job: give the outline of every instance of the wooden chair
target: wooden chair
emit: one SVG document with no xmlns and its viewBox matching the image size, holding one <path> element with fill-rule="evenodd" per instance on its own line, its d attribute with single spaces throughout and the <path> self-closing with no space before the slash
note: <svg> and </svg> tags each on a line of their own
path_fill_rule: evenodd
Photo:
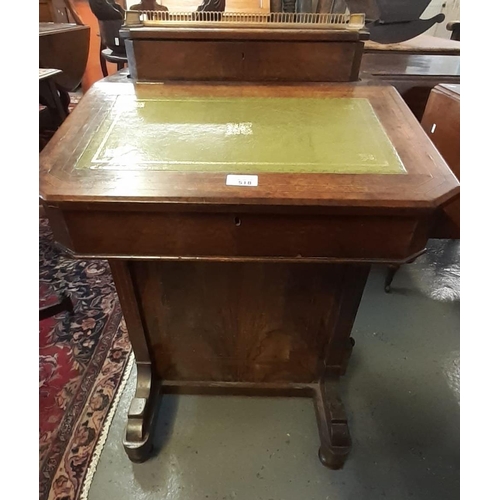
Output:
<svg viewBox="0 0 500 500">
<path fill-rule="evenodd" d="M 116 64 L 118 70 L 123 69 L 127 61 L 126 53 L 124 43 L 118 34 L 123 23 L 123 20 L 98 20 L 100 39 L 101 37 L 100 62 L 102 72 L 104 77 L 108 76 L 108 72 L 106 64 L 107 62 Z"/>
<path fill-rule="evenodd" d="M 91 10 L 96 17 L 98 21 L 101 44 L 99 55 L 99 61 L 104 78 L 108 76 L 108 72 L 106 62 L 117 64 L 117 69 L 122 69 L 127 62 L 126 52 L 123 41 L 120 39 L 119 32 L 124 20 L 124 11 L 123 7 L 112 0 L 89 0 L 89 5 Z"/>
</svg>

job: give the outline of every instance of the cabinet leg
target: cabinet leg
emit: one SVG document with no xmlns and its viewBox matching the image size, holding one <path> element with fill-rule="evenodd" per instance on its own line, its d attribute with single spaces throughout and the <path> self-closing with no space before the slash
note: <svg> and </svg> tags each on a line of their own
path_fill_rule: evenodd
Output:
<svg viewBox="0 0 500 500">
<path fill-rule="evenodd" d="M 153 442 L 154 428 L 159 401 L 160 391 L 160 385 L 153 377 L 150 363 L 137 363 L 137 382 L 135 395 L 130 405 L 123 444 L 126 452 L 129 458 L 132 462 L 140 463 L 149 459 L 153 448 Z"/>
<path fill-rule="evenodd" d="M 320 438 L 319 459 L 324 466 L 335 470 L 342 468 L 346 460 L 351 449 L 351 439 L 346 414 L 338 392 L 338 378 L 332 377 L 321 382 L 316 392 L 314 400 L 317 421 Z"/>
</svg>

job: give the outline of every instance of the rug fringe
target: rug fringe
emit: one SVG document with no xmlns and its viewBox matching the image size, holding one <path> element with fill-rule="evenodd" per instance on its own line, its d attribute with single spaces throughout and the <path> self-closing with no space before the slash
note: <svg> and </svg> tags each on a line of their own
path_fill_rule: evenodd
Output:
<svg viewBox="0 0 500 500">
<path fill-rule="evenodd" d="M 100 435 L 90 461 L 83 483 L 82 489 L 80 495 L 79 500 L 88 500 L 88 496 L 94 475 L 104 447 L 114 415 L 115 415 L 123 391 L 130 376 L 135 359 L 133 351 L 131 351 L 123 376 L 109 411 L 107 415 Z"/>
</svg>

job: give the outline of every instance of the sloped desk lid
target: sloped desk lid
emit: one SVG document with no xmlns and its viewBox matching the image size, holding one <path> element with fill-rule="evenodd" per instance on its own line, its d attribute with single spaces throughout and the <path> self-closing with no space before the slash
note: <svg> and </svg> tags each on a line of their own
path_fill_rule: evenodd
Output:
<svg viewBox="0 0 500 500">
<path fill-rule="evenodd" d="M 161 97 L 142 100 L 134 95 L 122 95 L 117 97 L 106 116 L 75 165 L 77 169 L 140 170 L 212 172 L 224 172 L 229 174 L 290 173 L 406 174 L 401 161 L 377 117 L 368 99 L 325 97 L 321 98 L 253 97 L 230 97 L 210 98 L 196 95 L 176 98 Z"/>
<path fill-rule="evenodd" d="M 396 90 L 386 85 L 338 85 L 160 84 L 135 84 L 122 80 L 111 79 L 96 84 L 84 97 L 40 155 L 40 196 L 51 206 L 97 203 L 153 205 L 212 205 L 223 211 L 224 206 L 254 206 L 323 207 L 326 211 L 339 206 L 347 210 L 373 209 L 409 213 L 413 210 L 432 210 L 459 194 L 459 183 Z M 249 188 L 226 185 L 228 174 L 258 175 L 258 185 Z"/>
</svg>

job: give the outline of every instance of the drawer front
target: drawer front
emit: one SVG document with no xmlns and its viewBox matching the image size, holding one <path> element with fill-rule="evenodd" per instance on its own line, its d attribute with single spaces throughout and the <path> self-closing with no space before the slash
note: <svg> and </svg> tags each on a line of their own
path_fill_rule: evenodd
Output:
<svg viewBox="0 0 500 500">
<path fill-rule="evenodd" d="M 313 43 L 297 41 L 244 41 L 166 40 L 161 42 L 153 40 L 134 40 L 127 45 L 132 77 L 142 81 L 221 81 L 336 82 L 357 81 L 363 44 L 356 42 L 317 42 Z"/>
<path fill-rule="evenodd" d="M 51 209 L 49 213 L 56 238 L 76 254 L 85 255 L 127 257 L 139 257 L 264 258 L 309 259 L 314 258 L 374 260 L 385 259 L 402 260 L 423 249 L 427 238 L 427 223 L 412 217 L 324 215 L 197 213 L 106 212 L 74 211 L 58 212 Z"/>
</svg>

